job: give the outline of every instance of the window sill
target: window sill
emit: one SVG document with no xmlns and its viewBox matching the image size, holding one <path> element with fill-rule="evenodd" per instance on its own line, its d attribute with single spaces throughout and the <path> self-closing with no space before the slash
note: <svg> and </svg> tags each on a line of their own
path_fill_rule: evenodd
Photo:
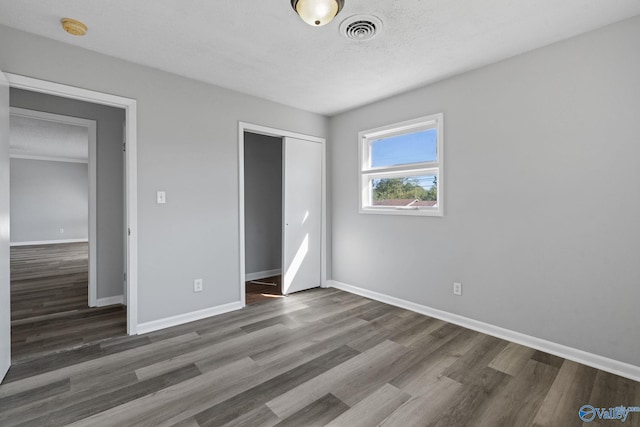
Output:
<svg viewBox="0 0 640 427">
<path fill-rule="evenodd" d="M 418 209 L 396 208 L 364 208 L 360 207 L 359 214 L 389 215 L 419 216 L 443 217 L 443 213 L 441 209 L 435 209 L 431 210 L 425 209 Z"/>
</svg>

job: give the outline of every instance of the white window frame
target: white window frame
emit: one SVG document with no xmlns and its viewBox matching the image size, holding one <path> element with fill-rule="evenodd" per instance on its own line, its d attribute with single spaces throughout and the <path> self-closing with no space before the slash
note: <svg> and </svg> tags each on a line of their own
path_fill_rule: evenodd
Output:
<svg viewBox="0 0 640 427">
<path fill-rule="evenodd" d="M 360 193 L 359 212 L 363 214 L 377 214 L 423 216 L 443 216 L 444 186 L 444 153 L 443 114 L 439 113 L 398 123 L 359 132 L 358 137 L 359 154 L 358 158 L 359 166 L 359 187 Z M 435 128 L 437 132 L 437 157 L 435 161 L 414 163 L 385 167 L 371 167 L 371 143 L 382 138 L 395 136 L 422 131 Z M 423 175 L 432 174 L 437 177 L 437 204 L 432 207 L 416 207 L 376 206 L 372 205 L 372 189 L 370 183 L 370 179 L 407 177 Z"/>
</svg>

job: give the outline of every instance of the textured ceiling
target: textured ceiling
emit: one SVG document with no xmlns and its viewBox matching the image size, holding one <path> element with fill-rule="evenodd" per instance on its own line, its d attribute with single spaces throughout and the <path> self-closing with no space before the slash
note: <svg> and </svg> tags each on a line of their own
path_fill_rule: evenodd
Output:
<svg viewBox="0 0 640 427">
<path fill-rule="evenodd" d="M 633 16 L 640 14 L 640 0 L 348 0 L 335 21 L 315 29 L 302 22 L 293 11 L 288 0 L 55 0 L 0 0 L 0 23 L 67 43 L 314 112 L 331 115 L 591 30 Z M 383 21 L 383 31 L 371 41 L 363 42 L 343 39 L 338 30 L 340 22 L 352 14 L 374 14 Z M 63 17 L 71 17 L 85 22 L 89 28 L 87 36 L 80 38 L 62 32 L 59 21 Z"/>
<path fill-rule="evenodd" d="M 88 160 L 88 130 L 84 127 L 69 124 L 12 115 L 10 119 L 10 154 L 43 157 L 52 157 L 84 161 Z"/>
</svg>

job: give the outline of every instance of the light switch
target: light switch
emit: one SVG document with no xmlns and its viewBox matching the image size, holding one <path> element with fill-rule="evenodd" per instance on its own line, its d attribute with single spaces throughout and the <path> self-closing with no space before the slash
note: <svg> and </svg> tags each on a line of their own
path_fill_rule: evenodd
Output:
<svg viewBox="0 0 640 427">
<path fill-rule="evenodd" d="M 165 204 L 166 202 L 166 196 L 165 191 L 157 191 L 157 204 Z"/>
</svg>

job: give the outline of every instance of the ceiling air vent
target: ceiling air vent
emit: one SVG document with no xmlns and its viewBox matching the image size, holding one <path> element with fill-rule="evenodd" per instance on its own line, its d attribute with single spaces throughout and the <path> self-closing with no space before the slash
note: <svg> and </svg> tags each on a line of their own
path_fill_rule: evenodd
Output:
<svg viewBox="0 0 640 427">
<path fill-rule="evenodd" d="M 340 25 L 340 32 L 345 38 L 353 40 L 362 41 L 369 40 L 376 36 L 382 30 L 382 21 L 377 17 L 369 15 L 354 15 L 344 20 Z"/>
</svg>

